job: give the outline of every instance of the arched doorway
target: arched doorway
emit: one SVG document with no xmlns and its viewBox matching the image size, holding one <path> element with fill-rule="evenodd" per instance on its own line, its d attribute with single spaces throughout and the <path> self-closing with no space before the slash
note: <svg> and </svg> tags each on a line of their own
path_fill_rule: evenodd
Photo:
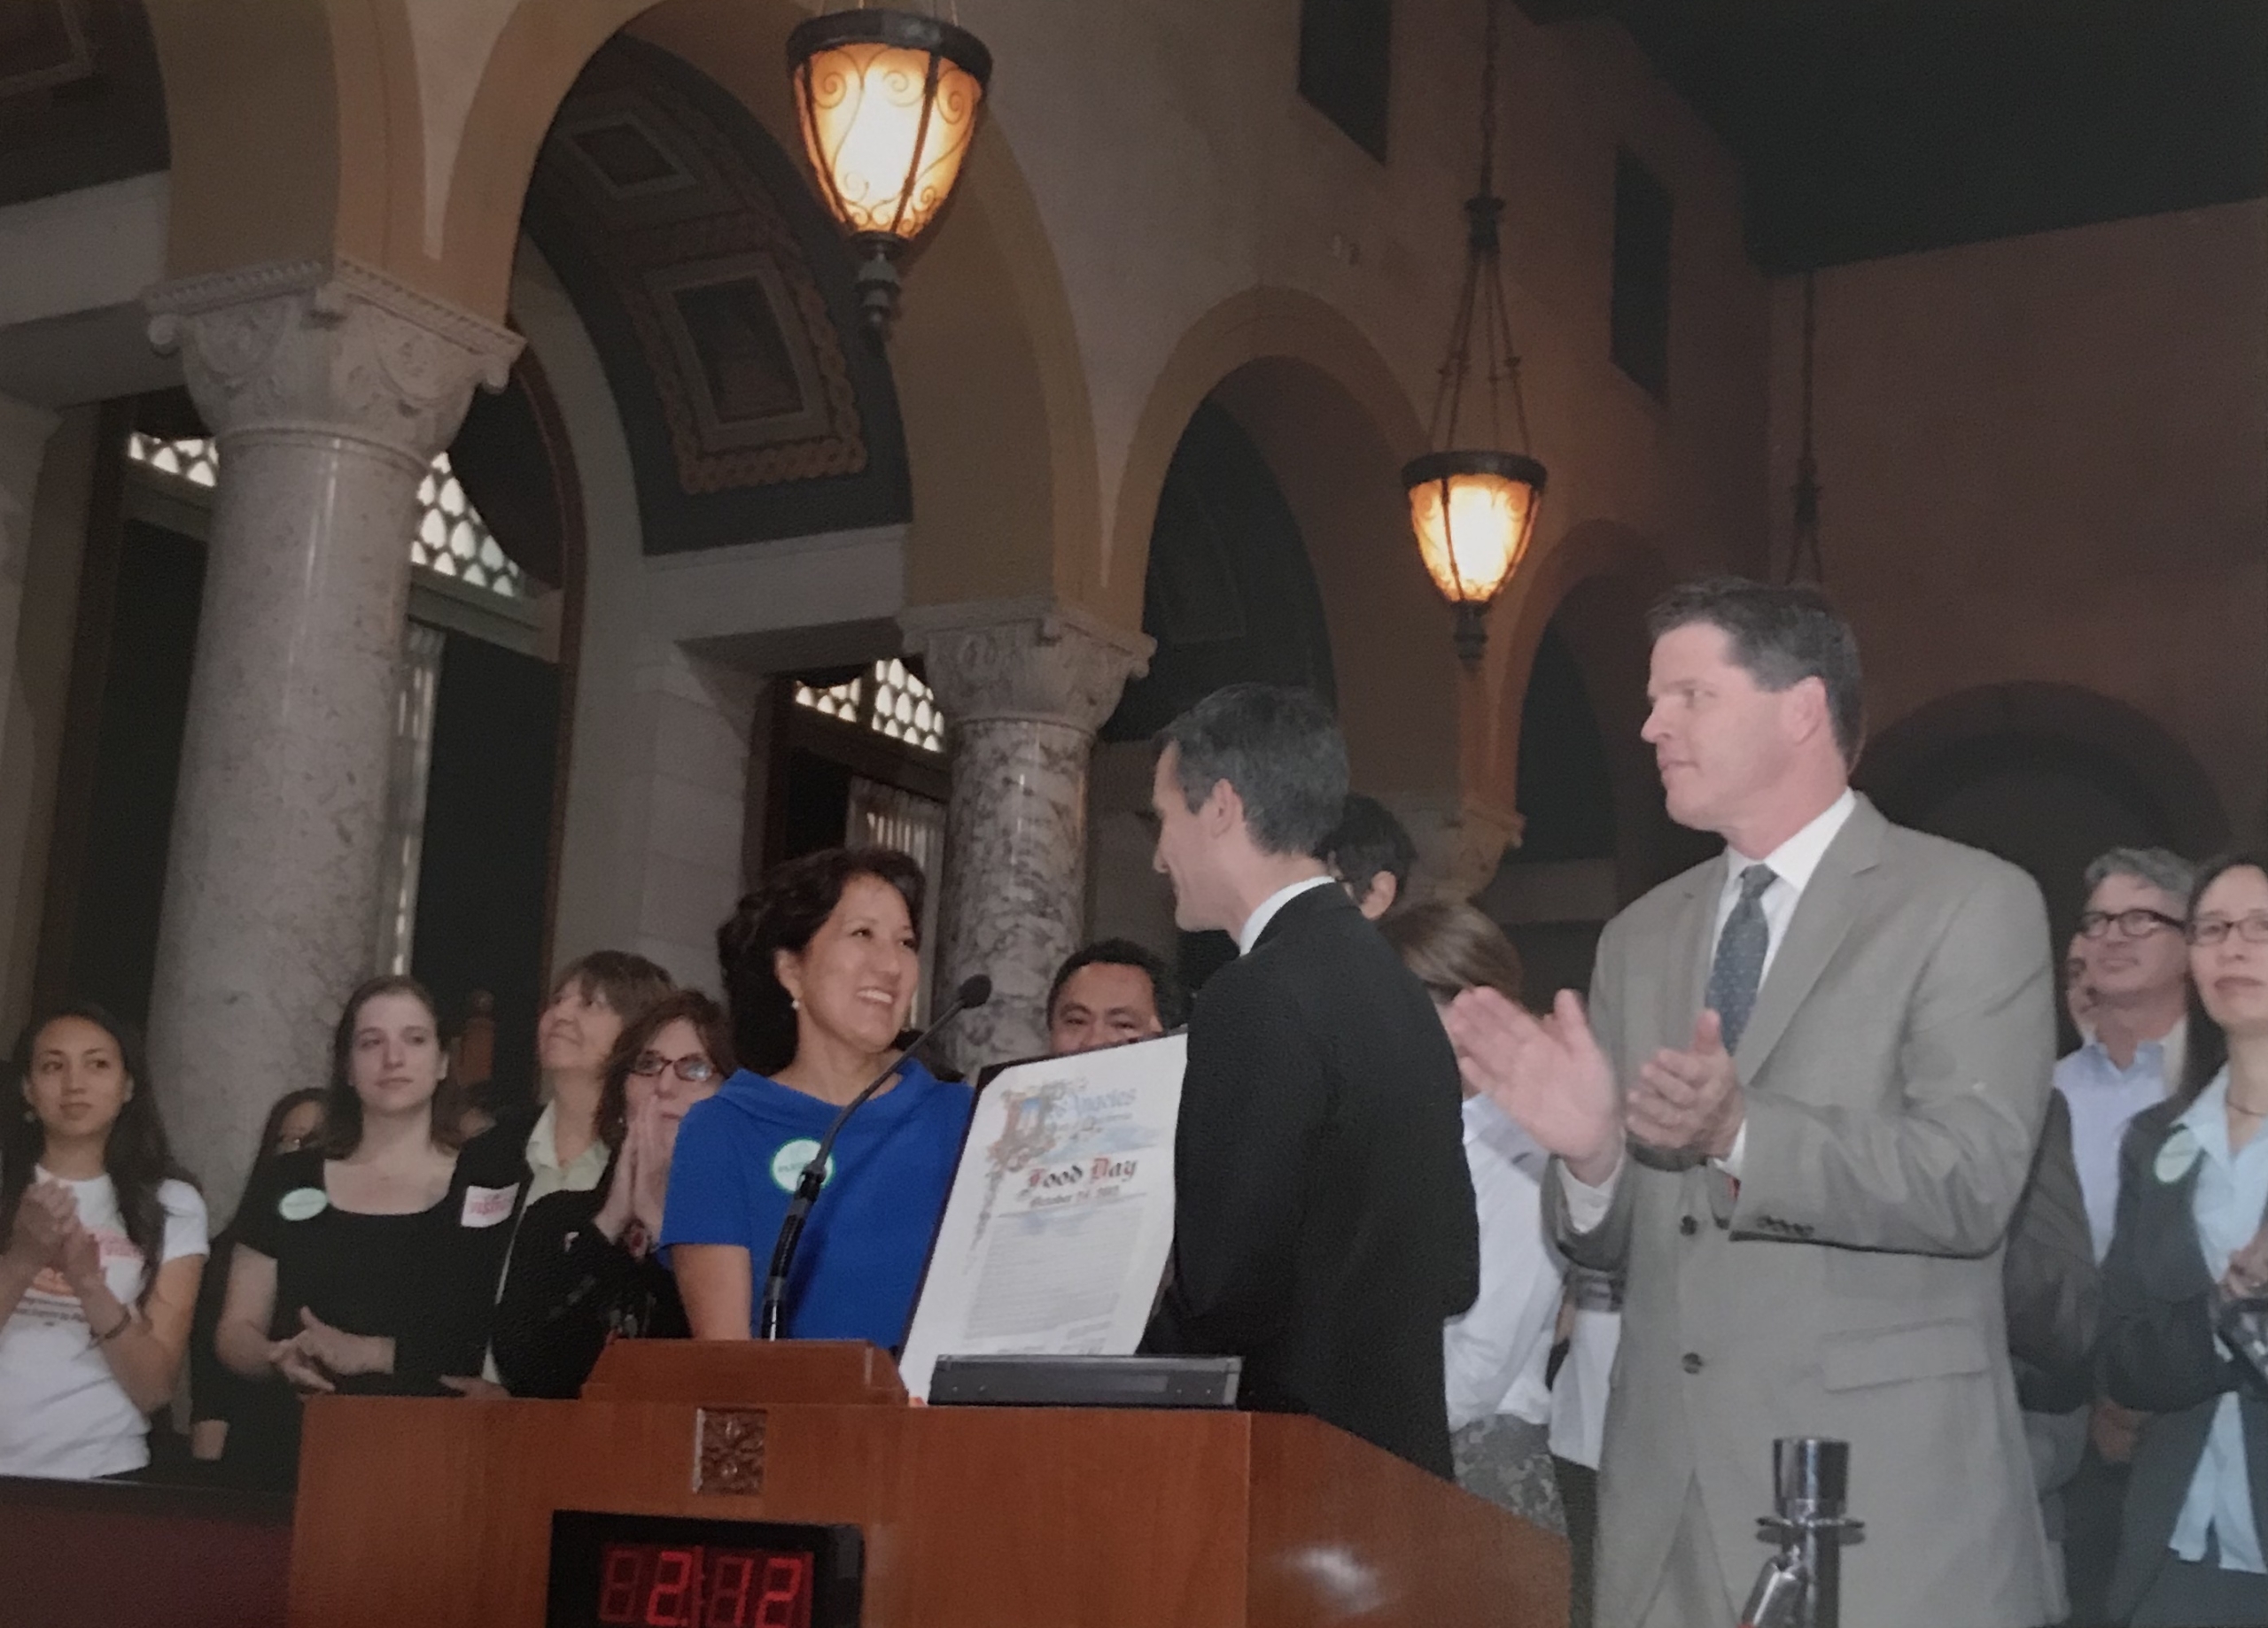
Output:
<svg viewBox="0 0 2268 1628">
<path fill-rule="evenodd" d="M 1559 988 L 1587 988 L 1598 932 L 1618 909 L 1713 850 L 1714 841 L 1678 827 L 1667 816 L 1651 748 L 1642 740 L 1651 643 L 1644 626 L 1647 607 L 1669 580 L 1666 569 L 1641 539 L 1610 522 L 1586 522 L 1573 527 L 1536 565 L 1511 636 L 1513 661 L 1527 647 L 1525 683 L 1519 693 L 1515 774 L 1524 834 L 1477 901 L 1522 948 L 1531 1002 L 1544 1002 Z"/>
<path fill-rule="evenodd" d="M 1100 734 L 1100 753 L 1122 806 L 1098 827 L 1097 884 L 1122 911 L 1136 902 L 1148 904 L 1149 937 L 1161 942 L 1169 931 L 1169 902 L 1148 871 L 1147 831 L 1138 815 L 1148 804 L 1149 740 L 1162 725 L 1211 691 L 1235 681 L 1303 686 L 1335 706 L 1338 686 L 1323 602 L 1299 523 L 1269 462 L 1233 415 L 1209 397 L 1193 413 L 1169 465 L 1148 547 L 1142 630 L 1157 642 L 1146 676 L 1131 681 Z M 1228 934 L 1176 934 L 1177 956 L 1184 981 L 1194 988 L 1235 953 Z"/>
<path fill-rule="evenodd" d="M 1980 686 L 1944 698 L 1901 718 L 1868 744 L 1853 779 L 1892 820 L 1991 851 L 2031 873 L 2047 901 L 2054 947 L 2067 943 L 2084 903 L 2083 872 L 2090 860 L 2113 845 L 2162 846 L 2199 859 L 2228 843 L 2228 819 L 2208 776 L 2186 748 L 2148 716 L 2124 703 L 2076 686 L 2026 682 Z"/>
</svg>

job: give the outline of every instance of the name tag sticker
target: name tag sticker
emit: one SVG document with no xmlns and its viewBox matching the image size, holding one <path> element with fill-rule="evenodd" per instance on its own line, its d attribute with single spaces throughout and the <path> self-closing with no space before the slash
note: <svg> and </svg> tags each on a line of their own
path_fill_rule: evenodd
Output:
<svg viewBox="0 0 2268 1628">
<path fill-rule="evenodd" d="M 499 1188 L 467 1187 L 460 1223 L 465 1228 L 480 1229 L 493 1227 L 507 1220 L 511 1213 L 519 1189 L 517 1184 Z"/>
<path fill-rule="evenodd" d="M 811 1138 L 798 1138 L 784 1143 L 776 1151 L 771 1167 L 772 1177 L 780 1189 L 792 1195 L 805 1170 L 819 1151 L 818 1140 Z M 831 1180 L 835 1171 L 835 1159 L 830 1153 L 825 1174 L 827 1180 Z"/>
<path fill-rule="evenodd" d="M 287 1191 L 277 1202 L 277 1213 L 284 1221 L 295 1222 L 310 1219 L 320 1213 L 328 1207 L 328 1197 L 320 1188 L 302 1187 Z"/>
<path fill-rule="evenodd" d="M 2202 1156 L 2202 1146 L 2186 1126 L 2176 1126 L 2163 1143 L 2155 1160 L 2155 1174 L 2161 1183 L 2171 1184 L 2182 1181 Z"/>
</svg>

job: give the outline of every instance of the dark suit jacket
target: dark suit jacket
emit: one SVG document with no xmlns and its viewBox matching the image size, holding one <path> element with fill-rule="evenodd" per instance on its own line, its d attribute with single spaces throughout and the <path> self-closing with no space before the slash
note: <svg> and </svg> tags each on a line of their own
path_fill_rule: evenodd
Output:
<svg viewBox="0 0 2268 1628">
<path fill-rule="evenodd" d="M 1444 1399 L 1442 1321 L 1468 1308 L 1478 1291 L 1477 1212 L 1463 1149 L 1459 1072 L 1441 1021 L 1423 988 L 1338 888 L 1325 885 L 1288 900 L 1248 953 L 1214 975 L 1200 996 L 1192 1023 L 1176 1154 L 1177 1225 L 1172 1278 L 1146 1342 L 1148 1350 L 1242 1355 L 1244 1403 L 1255 1409 L 1309 1413 L 1446 1477 L 1453 1473 Z"/>
<path fill-rule="evenodd" d="M 2060 1092 L 2050 1092 L 2047 1114 L 2027 1182 L 2011 1222 L 2002 1266 L 2009 1350 L 2020 1404 L 2027 1412 L 2062 1414 L 2087 1405 L 2093 1395 L 2093 1356 L 2100 1311 L 2099 1275 L 2076 1166 L 2069 1109 Z"/>
<path fill-rule="evenodd" d="M 2268 1394 L 2246 1364 L 2221 1352 L 2212 1323 L 2210 1292 L 2214 1283 L 2198 1237 L 2192 1208 L 2197 1167 L 2171 1183 L 2157 1178 L 2155 1159 L 2186 1105 L 2172 1100 L 2145 1110 L 2132 1120 L 2122 1143 L 2119 1193 L 2113 1244 L 2103 1268 L 2103 1327 L 2098 1354 L 2103 1387 L 2114 1401 L 2150 1414 L 2139 1438 L 2125 1493 L 2119 1553 L 2106 1605 L 2113 1620 L 2124 1621 L 2147 1593 L 2163 1563 L 2223 1392 L 2239 1392 L 2256 1524 L 2268 1541 Z"/>
</svg>

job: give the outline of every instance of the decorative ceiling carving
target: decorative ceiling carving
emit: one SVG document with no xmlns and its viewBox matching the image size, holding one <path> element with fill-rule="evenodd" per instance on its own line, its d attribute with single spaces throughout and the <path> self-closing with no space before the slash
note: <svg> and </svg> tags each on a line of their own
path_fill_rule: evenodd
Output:
<svg viewBox="0 0 2268 1628">
<path fill-rule="evenodd" d="M 904 454 L 886 362 L 850 317 L 848 257 L 789 160 L 743 107 L 672 55 L 619 38 L 597 53 L 562 105 L 540 156 L 529 197 L 527 226 L 567 286 L 600 349 L 634 444 L 649 551 L 670 551 L 904 519 Z"/>
</svg>

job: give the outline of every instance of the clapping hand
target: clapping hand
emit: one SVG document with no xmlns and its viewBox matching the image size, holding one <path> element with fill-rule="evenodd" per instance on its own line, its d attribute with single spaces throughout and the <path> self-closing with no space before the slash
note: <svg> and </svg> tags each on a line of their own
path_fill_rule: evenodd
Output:
<svg viewBox="0 0 2268 1628">
<path fill-rule="evenodd" d="M 1696 1021 L 1691 1047 L 1687 1050 L 1661 1050 L 1641 1068 L 1625 1107 L 1630 1134 L 1639 1141 L 1666 1151 L 1695 1153 L 1720 1159 L 1730 1153 L 1744 1118 L 1744 1104 L 1737 1074 L 1722 1042 L 1721 1022 L 1717 1013 L 1705 1010 Z"/>
<path fill-rule="evenodd" d="M 62 1267 L 61 1252 L 74 1233 L 83 1232 L 77 1217 L 75 1198 L 71 1190 L 55 1182 L 35 1182 L 24 1191 L 12 1227 L 7 1252 L 26 1264 L 27 1270 Z"/>
<path fill-rule="evenodd" d="M 2229 1298 L 2241 1300 L 2258 1299 L 2268 1296 L 2268 1226 L 2264 1226 L 2251 1240 L 2233 1253 L 2221 1280 L 2222 1291 Z"/>
<path fill-rule="evenodd" d="M 1561 990 L 1551 1013 L 1539 1019 L 1493 988 L 1476 988 L 1457 995 L 1443 1016 L 1466 1083 L 1488 1097 L 1545 1149 L 1562 1159 L 1577 1179 L 1593 1186 L 1604 1184 L 1620 1165 L 1623 1135 L 1619 1095 L 1611 1066 L 1588 1027 L 1581 1001 L 1572 991 Z"/>
<path fill-rule="evenodd" d="M 82 1300 L 86 1300 L 93 1288 L 105 1286 L 98 1238 L 77 1219 L 74 1205 L 70 1222 L 56 1250 L 53 1263 Z"/>
</svg>

